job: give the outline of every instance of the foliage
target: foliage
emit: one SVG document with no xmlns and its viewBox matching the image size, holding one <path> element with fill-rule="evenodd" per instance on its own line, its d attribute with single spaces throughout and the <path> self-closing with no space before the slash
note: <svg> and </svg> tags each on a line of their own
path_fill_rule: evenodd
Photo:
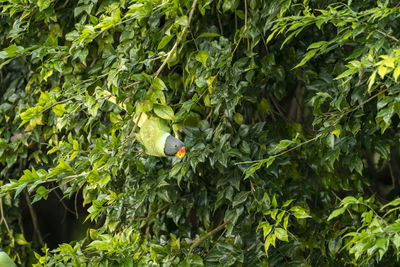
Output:
<svg viewBox="0 0 400 267">
<path fill-rule="evenodd" d="M 400 7 L 393 1 L 323 1 L 198 0 L 192 1 L 168 0 L 115 1 L 79 0 L 60 1 L 42 0 L 0 0 L 1 13 L 0 36 L 0 159 L 2 184 L 0 191 L 0 240 L 3 248 L 22 266 L 240 266 L 358 265 L 392 264 L 397 258 L 400 242 L 398 221 L 400 172 L 396 161 L 400 155 L 398 127 L 400 110 L 398 78 L 400 74 L 400 49 L 398 45 Z M 187 153 L 184 159 L 152 157 L 143 153 L 143 148 L 135 139 L 135 119 L 143 113 L 151 113 L 168 122 L 173 132 L 185 142 Z M 81 234 L 71 240 L 59 240 L 57 246 L 49 247 L 47 220 L 62 221 L 53 210 L 38 211 L 60 194 L 60 202 L 69 200 L 73 203 L 72 220 L 78 215 L 85 218 L 78 229 L 68 228 L 68 234 L 77 231 Z M 24 208 L 28 209 L 34 230 L 30 234 L 26 228 Z"/>
</svg>

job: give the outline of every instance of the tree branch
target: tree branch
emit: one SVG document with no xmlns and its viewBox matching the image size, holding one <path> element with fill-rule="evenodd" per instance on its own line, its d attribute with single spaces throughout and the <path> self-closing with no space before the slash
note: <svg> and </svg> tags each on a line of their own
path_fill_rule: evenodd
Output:
<svg viewBox="0 0 400 267">
<path fill-rule="evenodd" d="M 198 246 L 202 242 L 206 239 L 213 235 L 217 232 L 224 228 L 229 222 L 226 222 L 218 226 L 214 229 L 203 236 L 197 239 L 192 242 L 187 243 L 190 244 L 192 244 L 190 248 L 190 252 L 191 251 Z"/>
</svg>

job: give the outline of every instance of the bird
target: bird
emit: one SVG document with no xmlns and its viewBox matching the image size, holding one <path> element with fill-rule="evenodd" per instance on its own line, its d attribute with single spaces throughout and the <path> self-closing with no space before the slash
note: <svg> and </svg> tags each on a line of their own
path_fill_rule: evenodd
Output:
<svg viewBox="0 0 400 267">
<path fill-rule="evenodd" d="M 16 267 L 16 265 L 6 253 L 7 252 L 4 252 L 0 247 L 0 267 Z"/>
<path fill-rule="evenodd" d="M 184 143 L 180 140 L 174 137 L 170 134 L 170 130 L 168 126 L 165 121 L 157 117 L 150 115 L 149 116 L 145 113 L 141 113 L 136 119 L 135 121 L 140 129 L 136 136 L 137 140 L 145 147 L 146 154 L 159 157 L 174 156 L 179 158 L 183 158 L 186 153 L 186 149 Z"/>
</svg>

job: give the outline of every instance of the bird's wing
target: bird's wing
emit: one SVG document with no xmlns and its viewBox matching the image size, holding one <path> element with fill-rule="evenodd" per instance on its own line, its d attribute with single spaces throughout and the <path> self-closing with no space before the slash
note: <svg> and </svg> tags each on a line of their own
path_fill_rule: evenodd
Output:
<svg viewBox="0 0 400 267">
<path fill-rule="evenodd" d="M 139 136 L 138 140 L 145 146 L 147 154 L 155 156 L 161 156 L 159 157 L 165 156 L 164 151 L 164 147 L 166 138 L 170 135 L 169 132 L 167 132 L 160 119 L 152 117 L 150 117 L 142 124 L 139 132 Z"/>
</svg>

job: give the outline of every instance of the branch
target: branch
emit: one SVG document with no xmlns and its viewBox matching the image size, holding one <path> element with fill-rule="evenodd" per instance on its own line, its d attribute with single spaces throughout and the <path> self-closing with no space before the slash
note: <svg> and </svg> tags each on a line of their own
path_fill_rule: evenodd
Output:
<svg viewBox="0 0 400 267">
<path fill-rule="evenodd" d="M 6 227 L 8 232 L 10 232 L 10 230 L 6 220 L 4 216 L 3 206 L 3 202 L 1 197 L 0 200 L 0 217 L 1 215 L 0 220 L 0 225 L 3 221 Z"/>
<path fill-rule="evenodd" d="M 190 248 L 190 252 L 191 251 L 199 245 L 200 245 L 200 243 L 211 236 L 225 227 L 229 222 L 226 222 L 218 226 L 214 229 L 203 236 L 197 239 L 192 242 L 187 243 L 190 244 L 192 244 Z"/>
<path fill-rule="evenodd" d="M 283 151 L 277 154 L 269 156 L 270 157 L 275 157 L 275 158 L 283 155 L 294 150 L 295 150 L 300 147 L 306 144 L 314 141 L 318 139 L 322 136 L 322 134 L 318 134 L 313 138 L 305 141 L 289 149 Z M 235 165 L 244 164 L 256 163 L 257 162 L 264 161 L 268 160 L 268 158 L 264 159 L 262 159 L 250 161 L 236 162 Z"/>
<path fill-rule="evenodd" d="M 34 231 L 39 240 L 39 242 L 42 247 L 44 246 L 44 242 L 42 236 L 40 232 L 39 225 L 37 219 L 36 213 L 34 209 L 30 200 L 28 192 L 26 190 L 24 191 L 26 200 L 30 213 L 31 216 L 34 229 Z"/>
<path fill-rule="evenodd" d="M 395 41 L 395 42 L 399 42 L 399 40 L 395 37 L 384 32 L 378 29 L 376 31 L 381 34 Z"/>
<path fill-rule="evenodd" d="M 367 99 L 358 105 L 352 108 L 341 114 L 337 121 L 336 121 L 334 125 L 336 125 L 342 118 L 348 114 L 357 110 L 375 98 L 383 93 L 387 92 L 391 88 L 387 88 L 387 89 L 381 91 Z"/>
<path fill-rule="evenodd" d="M 73 211 L 70 209 L 68 207 L 63 201 L 62 197 L 58 194 L 56 190 L 54 190 L 54 192 L 56 196 L 57 197 L 64 208 L 64 209 L 74 215 L 75 215 L 74 211 Z"/>
<path fill-rule="evenodd" d="M 80 185 L 77 190 L 75 194 L 74 205 L 75 212 L 76 218 L 77 219 L 79 218 L 77 206 L 77 200 L 79 191 L 82 186 L 83 185 Z"/>
<path fill-rule="evenodd" d="M 157 71 L 155 72 L 154 77 L 154 78 L 158 77 L 158 76 L 165 66 L 172 55 L 176 50 L 179 44 L 182 40 L 185 34 L 189 27 L 197 2 L 197 0 L 194 0 L 190 11 L 188 21 L 188 25 L 184 27 L 180 35 L 177 39 L 174 45 L 171 50 L 167 53 L 167 57 Z"/>
<path fill-rule="evenodd" d="M 247 30 L 247 0 L 244 0 L 245 14 L 245 33 Z M 247 49 L 250 50 L 250 43 L 248 35 L 247 36 Z"/>
<path fill-rule="evenodd" d="M 76 174 L 68 176 L 62 178 L 61 180 L 66 181 L 72 180 L 79 177 L 88 175 L 91 172 L 89 171 L 90 172 L 85 172 L 78 174 Z M 46 182 L 52 182 L 57 180 L 57 178 L 49 178 L 51 179 L 47 179 Z M 95 170 L 100 171 L 106 167 L 106 165 L 104 165 L 102 166 Z"/>
</svg>

